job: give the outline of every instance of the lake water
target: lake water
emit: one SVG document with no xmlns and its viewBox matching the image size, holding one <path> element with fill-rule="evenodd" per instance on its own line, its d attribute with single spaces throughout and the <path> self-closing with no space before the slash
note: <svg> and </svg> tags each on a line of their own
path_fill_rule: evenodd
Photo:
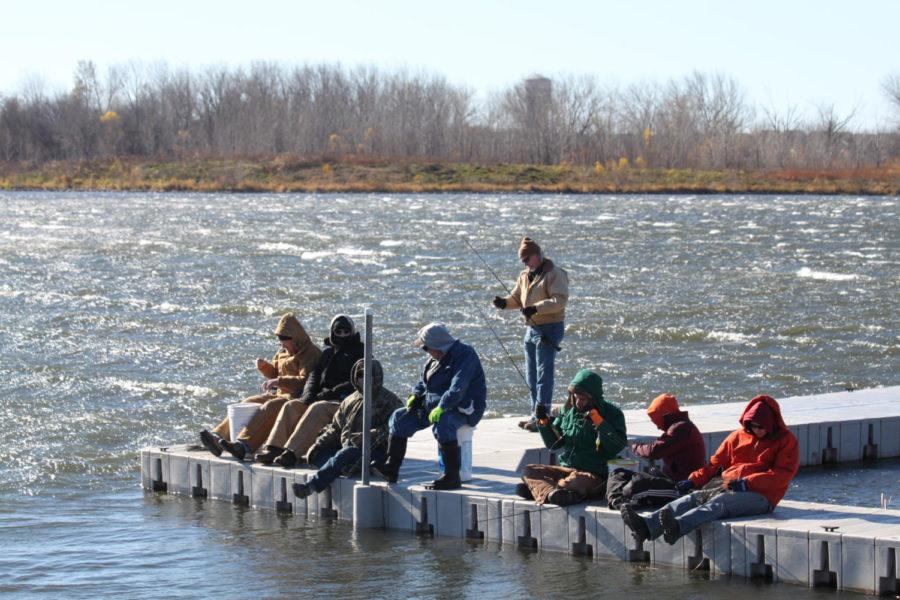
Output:
<svg viewBox="0 0 900 600">
<path fill-rule="evenodd" d="M 295 310 L 316 339 L 324 337 L 332 314 L 375 309 L 376 356 L 385 364 L 387 386 L 402 394 L 417 378 L 424 355 L 409 345 L 418 326 L 441 319 L 480 352 L 489 382 L 489 415 L 522 414 L 527 408 L 525 387 L 490 331 L 491 325 L 520 363 L 522 325 L 512 312 L 498 314 L 488 303 L 501 289 L 464 242 L 468 240 L 510 285 L 519 269 L 516 250 L 522 234 L 533 236 L 570 275 L 572 294 L 563 349 L 558 361 L 558 393 L 582 366 L 602 373 L 608 398 L 626 408 L 639 408 L 661 391 L 674 391 L 685 404 L 746 400 L 760 392 L 779 397 L 899 383 L 900 233 L 897 198 L 792 196 L 240 195 L 0 192 L 0 545 L 0 591 L 71 596 L 122 595 L 337 595 L 369 597 L 519 594 L 543 597 L 664 593 L 678 598 L 755 597 L 760 591 L 742 581 L 705 583 L 676 571 L 479 547 L 452 540 L 419 540 L 401 533 L 355 532 L 346 524 L 309 522 L 208 502 L 145 494 L 138 487 L 137 451 L 143 446 L 193 441 L 198 430 L 220 420 L 227 404 L 259 390 L 254 358 L 273 354 L 272 329 L 281 313 Z M 861 466 L 803 473 L 787 497 L 875 506 L 880 492 L 900 494 L 898 462 L 890 461 L 875 470 Z M 772 597 L 815 595 L 786 585 L 765 588 Z"/>
</svg>

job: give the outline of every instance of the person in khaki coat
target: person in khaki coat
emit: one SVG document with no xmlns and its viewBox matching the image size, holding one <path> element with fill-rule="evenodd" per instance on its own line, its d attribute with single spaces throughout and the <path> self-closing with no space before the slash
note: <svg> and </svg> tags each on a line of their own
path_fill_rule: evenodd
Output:
<svg viewBox="0 0 900 600">
<path fill-rule="evenodd" d="M 523 341 L 526 359 L 526 379 L 530 390 L 532 415 L 529 419 L 519 422 L 519 426 L 530 431 L 537 431 L 534 414 L 538 404 L 550 411 L 554 385 L 555 356 L 559 351 L 565 328 L 565 309 L 569 296 L 569 285 L 567 273 L 544 256 L 540 246 L 527 236 L 520 241 L 519 258 L 525 266 L 509 296 L 503 297 L 498 296 L 493 299 L 494 306 L 499 309 L 519 309 L 525 319 L 526 327 Z"/>
<path fill-rule="evenodd" d="M 242 401 L 260 404 L 260 409 L 247 425 L 240 431 L 236 440 L 230 440 L 230 423 L 227 417 L 211 431 L 206 430 L 200 431 L 200 440 L 204 447 L 216 456 L 221 456 L 223 449 L 240 459 L 251 453 L 262 444 L 268 435 L 282 406 L 293 397 L 301 393 L 310 374 L 317 364 L 322 352 L 312 341 L 302 325 L 292 312 L 282 316 L 274 332 L 282 345 L 270 362 L 258 357 L 256 367 L 265 378 L 262 394 L 246 398 Z"/>
</svg>

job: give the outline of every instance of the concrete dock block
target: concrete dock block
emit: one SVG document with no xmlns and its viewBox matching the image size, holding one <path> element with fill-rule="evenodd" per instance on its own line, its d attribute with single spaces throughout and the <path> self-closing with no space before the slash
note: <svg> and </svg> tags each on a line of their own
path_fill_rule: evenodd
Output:
<svg viewBox="0 0 900 600">
<path fill-rule="evenodd" d="M 654 564 L 661 564 L 675 566 L 683 568 L 685 564 L 686 546 L 686 537 L 682 536 L 672 545 L 669 544 L 661 537 L 646 543 L 645 548 L 651 551 L 651 562 Z"/>
<path fill-rule="evenodd" d="M 256 508 L 260 508 L 268 510 L 274 510 L 274 501 L 273 474 L 271 469 L 267 468 L 256 467 L 252 469 L 252 474 L 250 491 L 250 506 Z"/>
<path fill-rule="evenodd" d="M 841 540 L 842 547 L 841 552 L 841 589 L 851 591 L 867 593 L 873 593 L 876 587 L 875 558 L 875 540 L 871 537 L 859 536 L 844 534 Z"/>
<path fill-rule="evenodd" d="M 860 422 L 861 440 L 861 458 L 865 460 L 874 460 L 881 456 L 881 419 L 868 419 Z"/>
<path fill-rule="evenodd" d="M 630 531 L 627 531 L 620 513 L 606 508 L 588 508 L 588 512 L 594 513 L 596 524 L 596 543 L 594 549 L 594 555 L 598 557 L 617 558 L 624 560 L 628 559 L 628 551 L 633 548 L 634 543 Z M 645 551 L 649 545 L 653 545 L 649 542 L 644 542 Z"/>
<path fill-rule="evenodd" d="M 516 501 L 504 499 L 501 502 L 501 539 L 503 544 L 507 544 L 515 546 L 516 542 L 516 526 L 515 522 L 516 506 Z"/>
<path fill-rule="evenodd" d="M 287 470 L 278 469 L 272 471 L 272 479 L 273 485 L 272 489 L 273 507 L 277 512 L 286 513 L 294 513 L 294 496 L 292 488 L 295 478 L 295 474 Z"/>
<path fill-rule="evenodd" d="M 385 524 L 387 528 L 392 529 L 406 531 L 414 531 L 414 513 L 412 505 L 413 501 L 411 493 L 405 488 L 394 485 L 388 485 L 383 488 L 384 497 L 383 508 L 385 515 Z"/>
<path fill-rule="evenodd" d="M 187 456 L 170 453 L 168 462 L 169 466 L 170 477 L 168 481 L 168 492 L 173 494 L 184 495 L 190 495 L 190 491 L 191 483 L 189 467 L 189 460 Z"/>
<path fill-rule="evenodd" d="M 795 436 L 797 438 L 799 451 L 800 465 L 802 467 L 807 465 L 810 459 L 809 454 L 809 429 L 808 425 L 802 424 L 800 425 L 789 425 L 789 429 Z"/>
<path fill-rule="evenodd" d="M 775 527 L 748 525 L 744 529 L 744 537 L 745 557 L 743 573 L 745 577 L 767 581 L 774 581 L 777 565 L 777 536 Z M 734 562 L 731 567 L 735 568 Z"/>
<path fill-rule="evenodd" d="M 900 595 L 900 535 L 889 539 L 875 538 L 875 593 L 881 595 Z"/>
<path fill-rule="evenodd" d="M 731 575 L 744 577 L 748 576 L 747 567 L 748 562 L 747 557 L 748 554 L 747 549 L 746 526 L 742 523 L 738 524 L 732 522 L 729 529 L 729 535 L 730 539 L 728 545 L 730 549 L 730 555 Z"/>
<path fill-rule="evenodd" d="M 210 459 L 189 458 L 190 495 L 193 497 L 210 498 Z"/>
<path fill-rule="evenodd" d="M 151 452 L 148 450 L 141 450 L 140 454 L 141 466 L 141 487 L 145 490 L 152 490 L 151 483 L 153 479 L 152 474 L 153 473 L 152 469 Z"/>
<path fill-rule="evenodd" d="M 544 507 L 531 501 L 520 500 L 515 502 L 513 522 L 515 527 L 514 534 L 514 544 L 517 548 L 525 550 L 538 550 L 541 546 L 541 513 Z"/>
<path fill-rule="evenodd" d="M 733 538 L 731 528 L 731 524 L 726 522 L 714 522 L 703 526 L 702 529 L 704 537 L 704 553 L 709 552 L 709 547 L 706 541 L 708 537 L 712 539 L 712 558 L 710 566 L 710 572 L 712 577 L 720 577 L 732 574 L 732 551 L 731 547 Z M 710 531 L 711 535 L 707 537 L 707 531 Z"/>
<path fill-rule="evenodd" d="M 438 509 L 436 495 L 434 491 L 426 490 L 420 486 L 415 486 L 410 488 L 413 522 L 413 531 L 418 535 L 432 536 L 437 535 Z"/>
<path fill-rule="evenodd" d="M 487 513 L 487 499 L 483 497 L 466 495 L 462 500 L 463 504 L 463 537 L 467 540 L 474 542 L 484 542 L 487 538 L 487 534 L 486 529 L 489 523 Z"/>
<path fill-rule="evenodd" d="M 711 576 L 714 570 L 713 563 L 715 559 L 715 531 L 711 524 L 707 524 L 683 537 L 684 551 L 684 568 L 690 573 L 705 573 Z"/>
<path fill-rule="evenodd" d="M 231 478 L 231 467 L 230 463 L 216 459 L 210 459 L 210 465 L 208 495 L 209 499 L 232 501 Z"/>
<path fill-rule="evenodd" d="M 327 519 L 333 519 L 337 518 L 337 509 L 336 507 L 340 500 L 340 487 L 334 483 L 326 487 L 321 492 L 310 494 L 309 498 L 315 497 L 314 503 L 316 507 L 316 518 Z M 312 472 L 307 474 L 308 479 L 312 476 Z"/>
<path fill-rule="evenodd" d="M 463 494 L 448 492 L 437 492 L 434 494 L 436 507 L 435 535 L 445 537 L 463 538 L 465 530 L 463 522 L 463 500 L 467 497 Z"/>
<path fill-rule="evenodd" d="M 350 494 L 352 521 L 355 528 L 363 529 L 384 528 L 383 492 L 381 488 L 369 485 L 365 485 L 348 480 L 353 486 Z"/>
<path fill-rule="evenodd" d="M 231 499 L 233 503 L 246 506 L 250 506 L 250 501 L 252 489 L 253 471 L 250 466 L 245 463 L 235 461 L 230 464 L 231 470 Z"/>
<path fill-rule="evenodd" d="M 306 483 L 307 477 L 305 473 L 301 472 L 293 472 L 292 477 L 293 481 L 289 481 L 289 498 L 293 504 L 293 514 L 296 516 L 308 517 L 308 497 L 304 498 L 298 498 L 293 492 L 293 483 Z"/>
<path fill-rule="evenodd" d="M 841 422 L 824 422 L 818 424 L 819 454 L 821 458 L 820 463 L 825 464 L 839 462 L 841 459 Z M 811 431 L 813 426 L 811 425 Z"/>
<path fill-rule="evenodd" d="M 538 546 L 542 549 L 549 549 L 559 551 L 570 552 L 571 548 L 569 536 L 569 518 L 566 508 L 545 504 L 541 508 L 539 515 L 541 524 L 540 531 L 541 535 Z"/>
<path fill-rule="evenodd" d="M 487 513 L 486 536 L 486 541 L 493 543 L 503 543 L 503 502 L 498 498 L 486 498 Z"/>
<path fill-rule="evenodd" d="M 356 485 L 359 483 L 356 479 L 340 477 L 332 484 L 332 488 L 339 488 L 338 500 L 335 505 L 337 512 L 337 518 L 341 520 L 353 521 L 354 517 L 354 502 Z M 379 527 L 383 527 L 382 523 Z"/>
<path fill-rule="evenodd" d="M 900 456 L 900 417 L 881 418 L 880 425 L 879 458 L 883 458 L 896 457 Z"/>
<path fill-rule="evenodd" d="M 569 544 L 569 552 L 576 555 L 594 557 L 595 553 L 596 539 L 597 535 L 596 516 L 593 512 L 588 512 L 586 505 L 581 504 L 568 507 L 567 514 L 567 521 Z"/>
<path fill-rule="evenodd" d="M 784 529 L 776 529 L 775 563 L 775 581 L 808 586 L 810 581 L 809 533 L 805 531 L 796 531 Z"/>
<path fill-rule="evenodd" d="M 864 442 L 862 432 L 862 422 L 858 421 L 849 421 L 840 423 L 840 443 L 839 460 L 842 462 L 862 460 L 862 455 Z"/>
<path fill-rule="evenodd" d="M 819 587 L 829 589 L 842 589 L 841 575 L 842 551 L 841 534 L 835 532 L 809 531 L 809 567 L 808 582 L 811 587 Z"/>
</svg>

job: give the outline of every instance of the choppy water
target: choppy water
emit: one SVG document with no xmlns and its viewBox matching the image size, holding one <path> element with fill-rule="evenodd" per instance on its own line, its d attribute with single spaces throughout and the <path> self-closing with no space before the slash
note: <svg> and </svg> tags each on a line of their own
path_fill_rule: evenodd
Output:
<svg viewBox="0 0 900 600">
<path fill-rule="evenodd" d="M 517 239 L 527 232 L 570 273 L 572 296 L 558 382 L 559 390 L 581 366 L 600 370 L 610 399 L 632 409 L 665 389 L 692 403 L 744 400 L 763 391 L 776 397 L 900 383 L 898 198 L 719 196 L 409 196 L 0 193 L 0 541 L 8 549 L 0 559 L 0 591 L 80 594 L 232 593 L 247 577 L 259 596 L 288 595 L 310 587 L 319 595 L 345 591 L 349 579 L 360 596 L 394 595 L 525 593 L 547 597 L 564 588 L 579 596 L 610 586 L 619 592 L 672 593 L 680 597 L 751 596 L 752 588 L 701 585 L 676 573 L 609 564 L 600 569 L 569 557 L 523 558 L 506 550 L 478 551 L 448 540 L 418 542 L 402 535 L 355 535 L 341 524 L 322 526 L 183 499 L 145 497 L 137 488 L 137 450 L 144 445 L 186 440 L 221 417 L 225 404 L 256 391 L 260 381 L 252 360 L 274 351 L 270 332 L 280 313 L 295 309 L 316 338 L 324 337 L 331 315 L 342 310 L 358 315 L 369 304 L 376 310 L 377 355 L 385 364 L 387 385 L 401 392 L 416 378 L 423 355 L 408 345 L 417 327 L 438 318 L 478 348 L 486 367 L 493 415 L 524 412 L 524 387 L 489 331 L 478 305 L 519 361 L 521 326 L 511 313 L 500 316 L 487 303 L 500 289 L 462 241 L 467 238 L 509 283 L 515 278 Z M 845 478 L 830 473 L 793 487 L 788 497 L 853 502 L 846 480 L 896 486 L 896 467 L 885 475 L 851 469 Z M 806 594 L 791 587 L 775 593 Z"/>
</svg>

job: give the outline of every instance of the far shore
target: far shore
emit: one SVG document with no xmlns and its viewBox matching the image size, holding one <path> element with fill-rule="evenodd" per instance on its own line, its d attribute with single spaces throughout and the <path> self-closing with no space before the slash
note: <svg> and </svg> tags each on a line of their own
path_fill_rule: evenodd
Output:
<svg viewBox="0 0 900 600">
<path fill-rule="evenodd" d="M 634 166 L 620 162 L 607 165 L 476 164 L 404 159 L 393 160 L 354 156 L 324 157 L 273 156 L 269 157 L 221 158 L 184 157 L 179 159 L 113 158 L 86 161 L 0 162 L 0 190 L 168 191 L 289 193 L 294 192 L 429 193 L 437 192 L 508 193 L 645 194 L 654 193 L 725 194 L 817 194 L 900 195 L 900 160 L 883 166 L 853 169 L 703 170 Z"/>
</svg>

